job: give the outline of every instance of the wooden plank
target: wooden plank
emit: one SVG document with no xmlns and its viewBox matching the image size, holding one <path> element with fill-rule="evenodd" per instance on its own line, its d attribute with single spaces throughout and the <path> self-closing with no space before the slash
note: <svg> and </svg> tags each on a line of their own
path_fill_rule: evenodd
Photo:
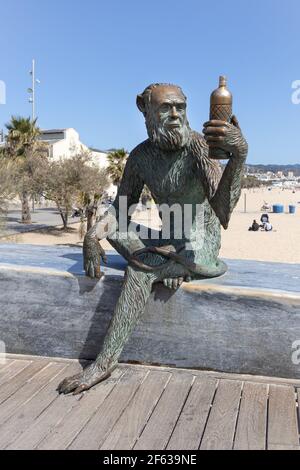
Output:
<svg viewBox="0 0 300 470">
<path fill-rule="evenodd" d="M 276 377 L 268 376 L 263 376 L 255 375 L 220 372 L 209 370 L 210 371 L 201 370 L 189 369 L 189 372 L 198 377 L 204 377 L 202 378 L 210 377 L 219 380 L 224 379 L 233 381 L 234 380 L 241 382 L 249 382 L 260 383 L 273 384 L 292 385 L 296 387 L 300 387 L 300 379 L 293 379 Z M 175 369 L 170 367 L 164 366 L 158 366 L 135 364 L 135 368 L 142 368 L 146 367 L 150 370 L 160 370 L 166 371 L 172 373 Z M 184 372 L 188 369 L 176 368 L 177 373 L 178 371 Z M 125 366 L 125 364 L 120 364 L 119 367 Z"/>
<path fill-rule="evenodd" d="M 287 445 L 279 444 L 277 445 L 273 444 L 275 445 L 270 445 L 268 448 L 268 450 L 295 450 L 299 451 L 300 450 L 300 446 L 298 445 L 292 446 L 294 445 Z"/>
<path fill-rule="evenodd" d="M 244 374 L 220 372 L 210 371 L 198 371 L 199 375 L 209 376 L 219 380 L 223 379 L 230 380 L 236 380 L 240 382 L 249 382 L 269 384 L 280 384 L 285 385 L 300 386 L 300 379 L 292 378 L 294 379 L 269 376 L 264 376 Z"/>
<path fill-rule="evenodd" d="M 47 364 L 44 360 L 30 363 L 22 370 L 10 380 L 4 383 L 0 388 L 0 404 L 7 400 L 11 396 L 28 381 L 37 373 L 43 369 Z"/>
<path fill-rule="evenodd" d="M 98 449 L 102 444 L 111 430 L 145 378 L 148 373 L 148 370 L 137 370 L 131 367 L 121 378 L 111 393 L 98 409 L 91 419 L 83 429 L 77 436 L 68 448 L 71 449 Z"/>
<path fill-rule="evenodd" d="M 103 391 L 111 378 L 81 396 L 58 396 L 55 390 L 61 378 L 72 374 L 71 367 L 78 370 L 78 361 L 55 361 L 47 371 L 47 359 L 37 357 L 34 361 L 10 358 L 11 362 L 0 370 L 0 449 L 30 449 L 34 448 L 49 449 L 77 448 L 82 449 L 140 449 L 195 449 L 202 439 L 200 449 L 263 449 L 265 445 L 267 424 L 268 449 L 300 450 L 299 443 L 296 400 L 296 391 L 300 402 L 300 390 L 276 378 L 260 377 L 259 383 L 253 383 L 254 377 L 245 383 L 240 404 L 241 382 L 238 375 L 232 380 L 221 380 L 213 400 L 217 378 L 224 374 L 173 369 L 164 367 L 127 366 L 123 364 L 114 372 L 120 374 L 108 391 Z M 268 382 L 270 381 L 269 420 L 266 424 Z M 166 378 L 171 372 L 172 377 L 168 384 Z M 172 380 L 176 388 L 171 391 Z M 196 379 L 192 385 L 193 375 Z M 273 384 L 278 380 L 279 385 Z"/>
<path fill-rule="evenodd" d="M 239 408 L 240 397 L 242 388 L 242 382 L 235 381 L 221 380 L 218 387 L 210 414 L 201 444 L 200 449 L 210 450 L 217 449 L 223 450 L 228 449 L 232 449 L 236 423 L 237 416 Z"/>
<path fill-rule="evenodd" d="M 194 379 L 193 375 L 189 373 L 184 373 L 173 371 L 172 376 L 154 411 L 142 433 L 134 447 L 135 450 L 145 449 L 148 450 L 160 450 L 165 449 L 189 392 Z"/>
<path fill-rule="evenodd" d="M 56 397 L 52 402 L 19 437 L 10 444 L 6 449 L 13 450 L 28 450 L 35 449 L 38 444 L 47 436 L 53 427 L 54 427 L 64 420 L 67 415 L 80 401 L 80 396 L 66 395 L 61 395 L 57 394 Z"/>
<path fill-rule="evenodd" d="M 0 425 L 6 422 L 12 415 L 16 413 L 20 406 L 25 403 L 29 400 L 43 388 L 52 378 L 54 374 L 54 376 L 61 370 L 61 366 L 58 364 L 54 364 L 50 363 L 50 364 L 45 365 L 43 369 L 36 374 L 4 402 L 0 406 Z"/>
<path fill-rule="evenodd" d="M 59 366 L 56 374 L 49 378 L 49 381 L 45 387 L 40 390 L 38 394 L 34 395 L 29 401 L 19 408 L 17 412 L 7 421 L 0 428 L 0 449 L 3 449 L 15 441 L 34 421 L 55 399 L 57 397 L 57 393 L 56 389 L 59 383 L 66 375 L 70 375 L 75 373 L 75 368 L 73 365 L 63 364 L 58 364 Z M 78 368 L 76 364 L 76 371 Z"/>
<path fill-rule="evenodd" d="M 293 379 L 276 377 L 234 373 L 220 372 L 209 370 L 209 371 L 193 369 L 189 369 L 189 372 L 196 376 L 202 377 L 203 375 L 204 378 L 208 376 L 217 380 L 225 379 L 230 380 L 236 380 L 240 382 L 248 382 L 272 384 L 292 385 L 296 387 L 300 387 L 300 379 Z M 6 356 L 8 360 L 16 359 L 27 360 L 31 361 L 44 359 L 53 362 L 76 363 L 80 366 L 85 362 L 88 364 L 91 361 L 85 361 L 76 359 L 57 357 L 36 356 L 32 355 L 26 355 L 7 353 Z M 134 368 L 140 368 L 142 369 L 146 367 L 150 370 L 157 370 L 171 373 L 175 369 L 167 366 L 159 366 L 135 364 Z M 126 369 L 128 365 L 124 363 L 120 363 L 118 367 Z M 185 373 L 186 369 L 180 368 L 176 368 L 176 371 L 181 371 Z"/>
<path fill-rule="evenodd" d="M 268 384 L 257 384 L 248 382 L 244 384 L 238 420 L 236 434 L 234 442 L 234 449 L 245 450 L 264 450 L 266 446 L 267 416 L 268 398 Z"/>
<path fill-rule="evenodd" d="M 14 362 L 16 361 L 13 359 L 1 359 L 1 353 L 0 355 L 0 378 L 4 369 L 5 370 L 8 367 Z"/>
<path fill-rule="evenodd" d="M 46 449 L 52 450 L 61 449 L 66 449 L 89 421 L 119 381 L 122 376 L 125 372 L 125 370 L 116 369 L 113 373 L 111 377 L 102 383 L 88 391 L 66 417 L 56 426 L 50 432 L 39 444 L 36 448 L 45 450 Z"/>
<path fill-rule="evenodd" d="M 290 447 L 299 446 L 299 436 L 296 405 L 296 395 L 294 387 L 290 386 L 270 385 L 269 394 L 268 432 L 267 443 L 267 449 L 275 449 Z"/>
<path fill-rule="evenodd" d="M 10 380 L 29 365 L 31 363 L 28 361 L 21 361 L 17 360 L 19 361 L 11 361 L 11 362 L 2 372 L 1 370 L 0 379 L 0 386 L 2 385 L 9 380 Z"/>
<path fill-rule="evenodd" d="M 183 409 L 167 447 L 168 450 L 191 450 L 198 449 L 201 441 L 202 436 L 217 386 L 218 381 L 209 377 L 197 377 L 193 385 L 188 398 Z"/>
<path fill-rule="evenodd" d="M 225 379 L 230 380 L 236 380 L 240 382 L 248 382 L 272 384 L 292 385 L 300 388 L 300 379 L 293 379 L 276 377 L 245 374 L 229 373 L 225 372 L 209 371 L 193 369 L 188 370 L 195 376 L 211 377 L 217 380 Z M 53 362 L 75 363 L 82 364 L 84 361 L 76 359 L 57 357 L 36 356 L 32 355 L 26 355 L 7 353 L 6 356 L 7 360 L 19 359 L 32 361 L 44 359 Z M 173 368 L 166 366 L 158 366 L 135 364 L 135 367 L 142 369 L 146 367 L 150 370 L 158 370 L 172 373 Z M 119 368 L 126 368 L 127 364 L 120 363 Z M 177 368 L 175 370 L 185 372 L 187 369 Z M 87 365 L 90 361 L 86 360 Z"/>
<path fill-rule="evenodd" d="M 107 450 L 120 449 L 118 450 L 132 449 L 136 441 L 141 433 L 160 397 L 171 376 L 169 372 L 151 371 L 142 384 L 126 409 L 109 434 L 101 447 L 101 450 L 105 449 Z"/>
<path fill-rule="evenodd" d="M 36 360 L 45 360 L 49 362 L 56 362 L 65 363 L 72 364 L 70 363 L 77 364 L 78 364 L 79 369 L 81 365 L 85 363 L 90 363 L 92 362 L 87 360 L 81 359 L 76 359 L 60 357 L 44 356 L 40 356 L 34 355 L 24 354 L 6 353 L 6 355 L 7 359 L 28 360 L 32 362 Z"/>
</svg>

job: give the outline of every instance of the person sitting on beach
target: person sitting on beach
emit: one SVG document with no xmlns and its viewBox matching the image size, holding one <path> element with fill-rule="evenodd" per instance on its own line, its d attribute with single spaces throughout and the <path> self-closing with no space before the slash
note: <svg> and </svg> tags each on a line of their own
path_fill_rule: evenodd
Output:
<svg viewBox="0 0 300 470">
<path fill-rule="evenodd" d="M 266 231 L 272 231 L 273 228 L 270 222 L 265 222 L 263 225 L 263 229 Z"/>
<path fill-rule="evenodd" d="M 262 224 L 267 223 L 265 222 L 269 222 L 269 215 L 265 213 L 263 214 L 262 215 L 260 220 Z"/>
<path fill-rule="evenodd" d="M 252 226 L 248 228 L 250 229 L 247 230 L 252 231 L 258 231 L 260 226 L 259 225 L 256 220 L 253 220 Z"/>
</svg>

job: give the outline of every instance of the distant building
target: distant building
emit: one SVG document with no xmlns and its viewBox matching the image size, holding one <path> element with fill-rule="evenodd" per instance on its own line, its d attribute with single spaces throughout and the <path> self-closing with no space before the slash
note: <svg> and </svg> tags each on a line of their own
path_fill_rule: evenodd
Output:
<svg viewBox="0 0 300 470">
<path fill-rule="evenodd" d="M 41 130 L 40 140 L 47 143 L 49 147 L 49 157 L 54 160 L 57 160 L 61 157 L 67 158 L 72 156 L 79 152 L 88 149 L 85 145 L 80 142 L 79 135 L 72 127 L 67 129 L 59 129 Z"/>
<path fill-rule="evenodd" d="M 266 180 L 271 180 L 275 178 L 275 174 L 273 172 L 269 171 L 266 173 Z"/>
<path fill-rule="evenodd" d="M 105 169 L 108 165 L 107 156 L 108 152 L 93 148 L 88 147 L 80 141 L 79 133 L 73 128 L 66 128 L 64 129 L 54 129 L 42 130 L 40 136 L 40 140 L 47 143 L 49 148 L 49 157 L 55 161 L 61 158 L 69 158 L 83 151 L 88 151 L 91 153 L 93 161 L 100 168 Z M 108 195 L 113 197 L 116 195 L 117 189 L 115 185 L 111 184 L 107 191 Z"/>
<path fill-rule="evenodd" d="M 290 179 L 294 179 L 294 172 L 292 171 L 288 171 L 288 178 Z"/>
</svg>

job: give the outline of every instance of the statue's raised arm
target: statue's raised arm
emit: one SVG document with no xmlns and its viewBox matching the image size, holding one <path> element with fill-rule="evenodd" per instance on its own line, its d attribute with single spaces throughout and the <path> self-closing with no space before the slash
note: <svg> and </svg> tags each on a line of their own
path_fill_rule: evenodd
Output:
<svg viewBox="0 0 300 470">
<path fill-rule="evenodd" d="M 233 116 L 230 123 L 219 120 L 212 120 L 205 123 L 203 131 L 205 139 L 210 148 L 216 149 L 215 152 L 223 152 L 225 159 L 229 156 L 229 160 L 225 168 L 219 183 L 214 194 L 210 199 L 210 203 L 223 227 L 227 229 L 231 214 L 240 197 L 241 191 L 241 186 L 243 175 L 245 161 L 247 156 L 248 148 L 247 142 L 243 136 L 237 120 L 235 116 Z"/>
</svg>

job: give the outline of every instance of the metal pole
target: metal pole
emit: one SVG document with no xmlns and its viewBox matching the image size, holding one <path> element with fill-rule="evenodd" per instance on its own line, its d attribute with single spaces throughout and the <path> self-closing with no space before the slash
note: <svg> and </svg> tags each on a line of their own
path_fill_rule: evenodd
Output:
<svg viewBox="0 0 300 470">
<path fill-rule="evenodd" d="M 244 196 L 244 211 L 246 214 L 247 210 L 247 196 L 245 191 Z"/>
<path fill-rule="evenodd" d="M 35 61 L 33 58 L 32 63 L 32 121 L 34 121 L 35 117 Z"/>
</svg>

